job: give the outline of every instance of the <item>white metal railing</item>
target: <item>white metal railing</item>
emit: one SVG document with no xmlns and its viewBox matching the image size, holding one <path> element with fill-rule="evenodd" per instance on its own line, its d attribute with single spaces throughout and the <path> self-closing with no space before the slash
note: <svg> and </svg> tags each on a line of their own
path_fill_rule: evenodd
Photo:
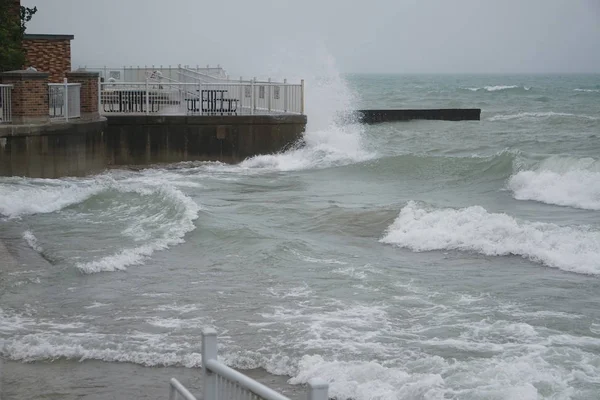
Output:
<svg viewBox="0 0 600 400">
<path fill-rule="evenodd" d="M 0 84 L 0 124 L 12 122 L 12 100 L 11 96 L 13 85 L 4 85 Z"/>
<path fill-rule="evenodd" d="M 290 399 L 218 361 L 217 356 L 217 332 L 212 329 L 205 329 L 202 333 L 202 342 L 203 400 L 288 400 Z M 308 381 L 307 400 L 328 400 L 328 383 L 321 379 L 315 378 Z M 170 400 L 176 400 L 180 395 L 186 400 L 195 400 L 194 396 L 182 385 L 173 378 L 170 383 Z"/>
<path fill-rule="evenodd" d="M 65 79 L 64 83 L 48 83 L 49 89 L 48 93 L 49 99 L 49 115 L 51 119 L 63 119 L 67 120 L 80 117 L 81 113 L 81 103 L 80 98 L 81 84 L 77 83 L 68 83 L 66 79 Z"/>
<path fill-rule="evenodd" d="M 189 392 L 177 379 L 173 378 L 170 381 L 170 389 L 169 400 L 178 400 L 179 396 L 185 400 L 196 400 L 196 397 Z"/>
<path fill-rule="evenodd" d="M 205 77 L 206 81 L 227 81 L 229 77 L 223 68 L 219 66 L 215 67 L 208 66 L 204 68 L 197 66 L 181 65 L 158 65 L 146 66 L 94 67 L 80 66 L 80 68 L 93 72 L 98 72 L 102 80 L 106 82 L 112 81 L 123 82 L 144 82 L 149 75 L 158 75 L 167 80 L 186 82 L 181 78 L 181 74 L 198 75 Z"/>
<path fill-rule="evenodd" d="M 144 82 L 101 82 L 99 90 L 99 112 L 104 115 L 119 114 L 189 115 L 262 115 L 285 114 L 304 114 L 304 81 L 298 84 L 267 82 L 245 81 L 234 81 L 214 83 L 198 82 L 191 83 L 171 82 L 156 82 L 148 79 Z"/>
</svg>

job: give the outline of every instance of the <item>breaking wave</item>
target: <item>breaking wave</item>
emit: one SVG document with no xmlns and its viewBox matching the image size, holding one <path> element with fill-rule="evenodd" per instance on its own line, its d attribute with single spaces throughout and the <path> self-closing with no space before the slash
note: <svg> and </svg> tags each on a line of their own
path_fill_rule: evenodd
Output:
<svg viewBox="0 0 600 400">
<path fill-rule="evenodd" d="M 561 118 L 582 119 L 591 121 L 595 121 L 600 119 L 600 118 L 592 116 L 558 112 L 553 112 L 524 112 L 513 114 L 503 114 L 494 116 L 489 118 L 489 121 L 496 121 L 519 120 L 534 120 L 554 118 Z"/>
<path fill-rule="evenodd" d="M 600 93 L 600 89 L 591 89 L 577 88 L 573 90 L 577 92 L 592 93 Z"/>
<path fill-rule="evenodd" d="M 121 233 L 135 243 L 141 243 L 95 259 L 76 263 L 76 267 L 84 273 L 124 270 L 127 266 L 139 264 L 155 252 L 183 242 L 183 236 L 195 228 L 194 222 L 201 207 L 177 188 L 161 179 L 161 170 L 156 170 L 151 176 L 137 175 L 123 178 L 118 172 L 78 180 L 64 179 L 49 180 L 45 179 L 10 178 L 7 183 L 0 183 L 0 211 L 9 218 L 17 218 L 36 214 L 61 213 L 69 207 L 82 206 L 84 209 L 72 211 L 76 214 L 83 213 L 80 221 L 86 225 L 90 224 L 89 218 L 97 219 L 96 223 L 110 223 L 111 218 L 117 218 L 127 224 Z M 23 237 L 32 249 L 40 253 L 44 250 L 31 230 L 23 232 Z M 89 210 L 85 209 L 85 203 L 100 205 Z M 130 196 L 120 200 L 116 196 L 120 194 Z M 82 217 L 86 213 L 92 213 L 96 217 Z M 103 199 L 112 194 L 111 200 L 107 202 Z M 101 204 L 109 204 L 107 208 Z"/>
<path fill-rule="evenodd" d="M 538 223 L 518 220 L 506 214 L 490 213 L 478 206 L 456 209 L 445 208 L 439 209 L 432 208 L 410 201 L 401 211 L 399 215 L 380 241 L 417 251 L 448 250 L 471 251 L 491 256 L 518 255 L 537 263 L 567 271 L 583 274 L 600 275 L 600 232 L 581 227 L 564 227 L 549 223 Z"/>
<path fill-rule="evenodd" d="M 474 87 L 468 88 L 466 89 L 474 92 L 481 91 L 493 92 L 511 90 L 519 90 L 528 91 L 531 89 L 530 87 L 514 85 L 496 85 L 494 86 Z"/>
<path fill-rule="evenodd" d="M 550 157 L 529 170 L 519 171 L 510 178 L 507 186 L 513 193 L 516 200 L 532 200 L 550 204 L 592 210 L 600 210 L 600 161 L 590 158 L 554 157 Z"/>
</svg>

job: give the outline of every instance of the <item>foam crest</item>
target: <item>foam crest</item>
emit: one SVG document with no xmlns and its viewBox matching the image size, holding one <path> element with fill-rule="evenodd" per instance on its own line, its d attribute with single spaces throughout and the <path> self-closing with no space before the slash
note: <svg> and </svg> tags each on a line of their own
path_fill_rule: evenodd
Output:
<svg viewBox="0 0 600 400">
<path fill-rule="evenodd" d="M 509 179 L 507 186 L 513 193 L 516 200 L 532 200 L 550 204 L 592 210 L 600 210 L 600 161 L 590 158 L 552 157 L 545 160 L 532 170 L 519 171 Z"/>
<path fill-rule="evenodd" d="M 468 90 L 475 92 L 482 90 L 484 91 L 491 92 L 503 91 L 507 90 L 522 89 L 528 92 L 531 88 L 530 87 L 514 85 L 488 85 L 490 86 L 479 87 L 475 87 L 465 88 Z"/>
<path fill-rule="evenodd" d="M 547 112 L 524 112 L 513 114 L 502 114 L 494 116 L 489 118 L 489 121 L 497 121 L 520 120 L 535 120 L 555 118 L 562 118 L 581 119 L 591 121 L 595 121 L 600 119 L 600 118 L 592 116 L 575 114 L 570 113 L 556 112 L 549 111 Z"/>
<path fill-rule="evenodd" d="M 577 92 L 592 93 L 600 93 L 600 89 L 589 89 L 577 88 L 573 90 Z"/>
<path fill-rule="evenodd" d="M 29 230 L 28 230 L 23 233 L 23 237 L 27 243 L 32 249 L 41 254 L 43 251 L 43 249 L 39 243 L 37 237 Z"/>
<path fill-rule="evenodd" d="M 397 218 L 380 241 L 386 243 L 408 248 L 414 251 L 451 250 L 472 251 L 491 256 L 519 255 L 532 261 L 563 270 L 583 274 L 600 275 L 600 232 L 578 227 L 563 227 L 548 223 L 534 223 L 526 221 L 519 221 L 505 214 L 489 213 L 482 207 L 474 206 L 461 209 L 430 209 L 422 206 L 411 200 L 401 211 Z"/>
<path fill-rule="evenodd" d="M 299 372 L 288 381 L 293 384 L 303 384 L 316 377 L 324 379 L 330 383 L 329 390 L 329 397 L 344 399 L 368 400 L 375 399 L 439 399 L 443 398 L 445 382 L 441 375 L 433 373 L 410 373 L 400 368 L 393 368 L 385 367 L 376 362 L 356 362 L 326 361 L 319 355 L 302 357 L 298 367 Z"/>
<path fill-rule="evenodd" d="M 25 215 L 55 212 L 71 205 L 79 203 L 87 199 L 104 190 L 103 186 L 94 184 L 87 181 L 79 184 L 75 181 L 65 180 L 33 179 L 19 178 L 0 183 L 0 213 L 6 216 L 13 218 Z"/>
<path fill-rule="evenodd" d="M 170 204 L 176 210 L 176 217 L 162 218 L 160 222 L 160 233 L 152 232 L 153 237 L 140 246 L 123 249 L 113 254 L 94 261 L 83 262 L 76 265 L 82 272 L 90 273 L 125 270 L 127 266 L 138 265 L 155 252 L 166 249 L 182 242 L 185 234 L 195 229 L 194 220 L 198 218 L 199 206 L 190 198 L 177 189 L 169 186 L 156 187 L 152 188 L 145 187 L 141 188 L 121 186 L 121 190 L 132 190 L 144 195 L 158 195 L 162 203 Z M 155 222 L 155 216 L 150 216 L 151 222 Z"/>
</svg>

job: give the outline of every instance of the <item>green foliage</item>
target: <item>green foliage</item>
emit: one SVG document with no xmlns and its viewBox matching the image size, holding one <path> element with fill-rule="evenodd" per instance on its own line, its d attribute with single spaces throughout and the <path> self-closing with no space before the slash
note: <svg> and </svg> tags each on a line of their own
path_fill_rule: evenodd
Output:
<svg viewBox="0 0 600 400">
<path fill-rule="evenodd" d="M 23 35 L 26 29 L 26 23 L 27 23 L 31 20 L 33 16 L 37 11 L 37 7 L 32 8 L 21 6 L 20 9 L 21 32 Z"/>
<path fill-rule="evenodd" d="M 22 46 L 22 40 L 26 29 L 26 25 L 37 11 L 37 7 L 32 8 L 21 6 L 18 15 L 15 15 L 14 2 L 7 0 L 0 0 L 0 71 L 17 70 L 22 68 L 26 61 L 24 52 Z"/>
</svg>

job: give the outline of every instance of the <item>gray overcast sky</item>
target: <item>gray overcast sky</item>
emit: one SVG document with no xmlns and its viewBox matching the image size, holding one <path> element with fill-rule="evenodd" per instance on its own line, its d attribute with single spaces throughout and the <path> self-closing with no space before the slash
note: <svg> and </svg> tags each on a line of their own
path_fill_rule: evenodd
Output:
<svg viewBox="0 0 600 400">
<path fill-rule="evenodd" d="M 341 72 L 600 72 L 600 0 L 360 0 L 218 0 L 208 1 L 186 0 L 22 0 L 22 5 L 37 6 L 39 10 L 29 25 L 28 33 L 63 33 L 76 35 L 72 47 L 73 65 L 102 66 L 168 64 L 221 64 L 232 74 L 246 76 L 267 73 L 305 74 L 308 69 L 330 67 L 334 61 Z"/>
</svg>

